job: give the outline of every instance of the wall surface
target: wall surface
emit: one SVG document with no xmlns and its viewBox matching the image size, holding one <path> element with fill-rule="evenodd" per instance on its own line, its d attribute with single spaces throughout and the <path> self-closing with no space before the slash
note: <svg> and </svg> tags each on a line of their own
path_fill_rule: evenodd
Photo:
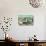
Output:
<svg viewBox="0 0 46 46">
<path fill-rule="evenodd" d="M 8 17 L 12 17 L 13 18 L 12 23 L 12 25 L 10 31 L 7 32 L 9 33 L 15 38 L 18 40 L 26 40 L 30 38 L 28 37 L 32 37 L 35 33 L 37 35 L 37 39 L 42 40 L 46 39 L 45 36 L 46 38 L 45 33 L 46 35 L 45 31 L 46 33 L 44 26 L 45 28 L 45 23 L 46 19 L 45 21 L 46 10 L 45 6 L 39 8 L 35 8 L 31 7 L 28 0 L 0 0 L 0 20 L 2 16 L 3 19 L 4 16 Z M 34 22 L 33 26 L 19 26 L 18 23 L 18 15 L 33 15 L 34 17 Z M 0 36 L 1 34 L 0 39 L 4 39 L 4 37 L 2 37 L 2 32 L 4 35 L 3 31 L 0 31 Z M 0 30 L 1 30 L 1 29 L 0 28 Z"/>
</svg>

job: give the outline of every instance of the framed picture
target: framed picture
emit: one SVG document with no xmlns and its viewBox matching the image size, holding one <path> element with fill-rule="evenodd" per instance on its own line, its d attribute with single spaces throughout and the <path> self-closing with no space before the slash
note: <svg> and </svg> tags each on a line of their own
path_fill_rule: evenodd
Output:
<svg viewBox="0 0 46 46">
<path fill-rule="evenodd" d="M 31 15 L 19 15 L 18 18 L 18 24 L 21 25 L 33 25 L 33 21 L 34 17 Z"/>
</svg>

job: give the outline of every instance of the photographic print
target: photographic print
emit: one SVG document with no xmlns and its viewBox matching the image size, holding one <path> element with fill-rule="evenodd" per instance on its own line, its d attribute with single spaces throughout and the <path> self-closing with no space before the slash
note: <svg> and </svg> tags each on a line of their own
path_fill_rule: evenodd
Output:
<svg viewBox="0 0 46 46">
<path fill-rule="evenodd" d="M 33 25 L 33 16 L 31 15 L 19 15 L 18 18 L 18 24 L 21 25 Z"/>
</svg>

